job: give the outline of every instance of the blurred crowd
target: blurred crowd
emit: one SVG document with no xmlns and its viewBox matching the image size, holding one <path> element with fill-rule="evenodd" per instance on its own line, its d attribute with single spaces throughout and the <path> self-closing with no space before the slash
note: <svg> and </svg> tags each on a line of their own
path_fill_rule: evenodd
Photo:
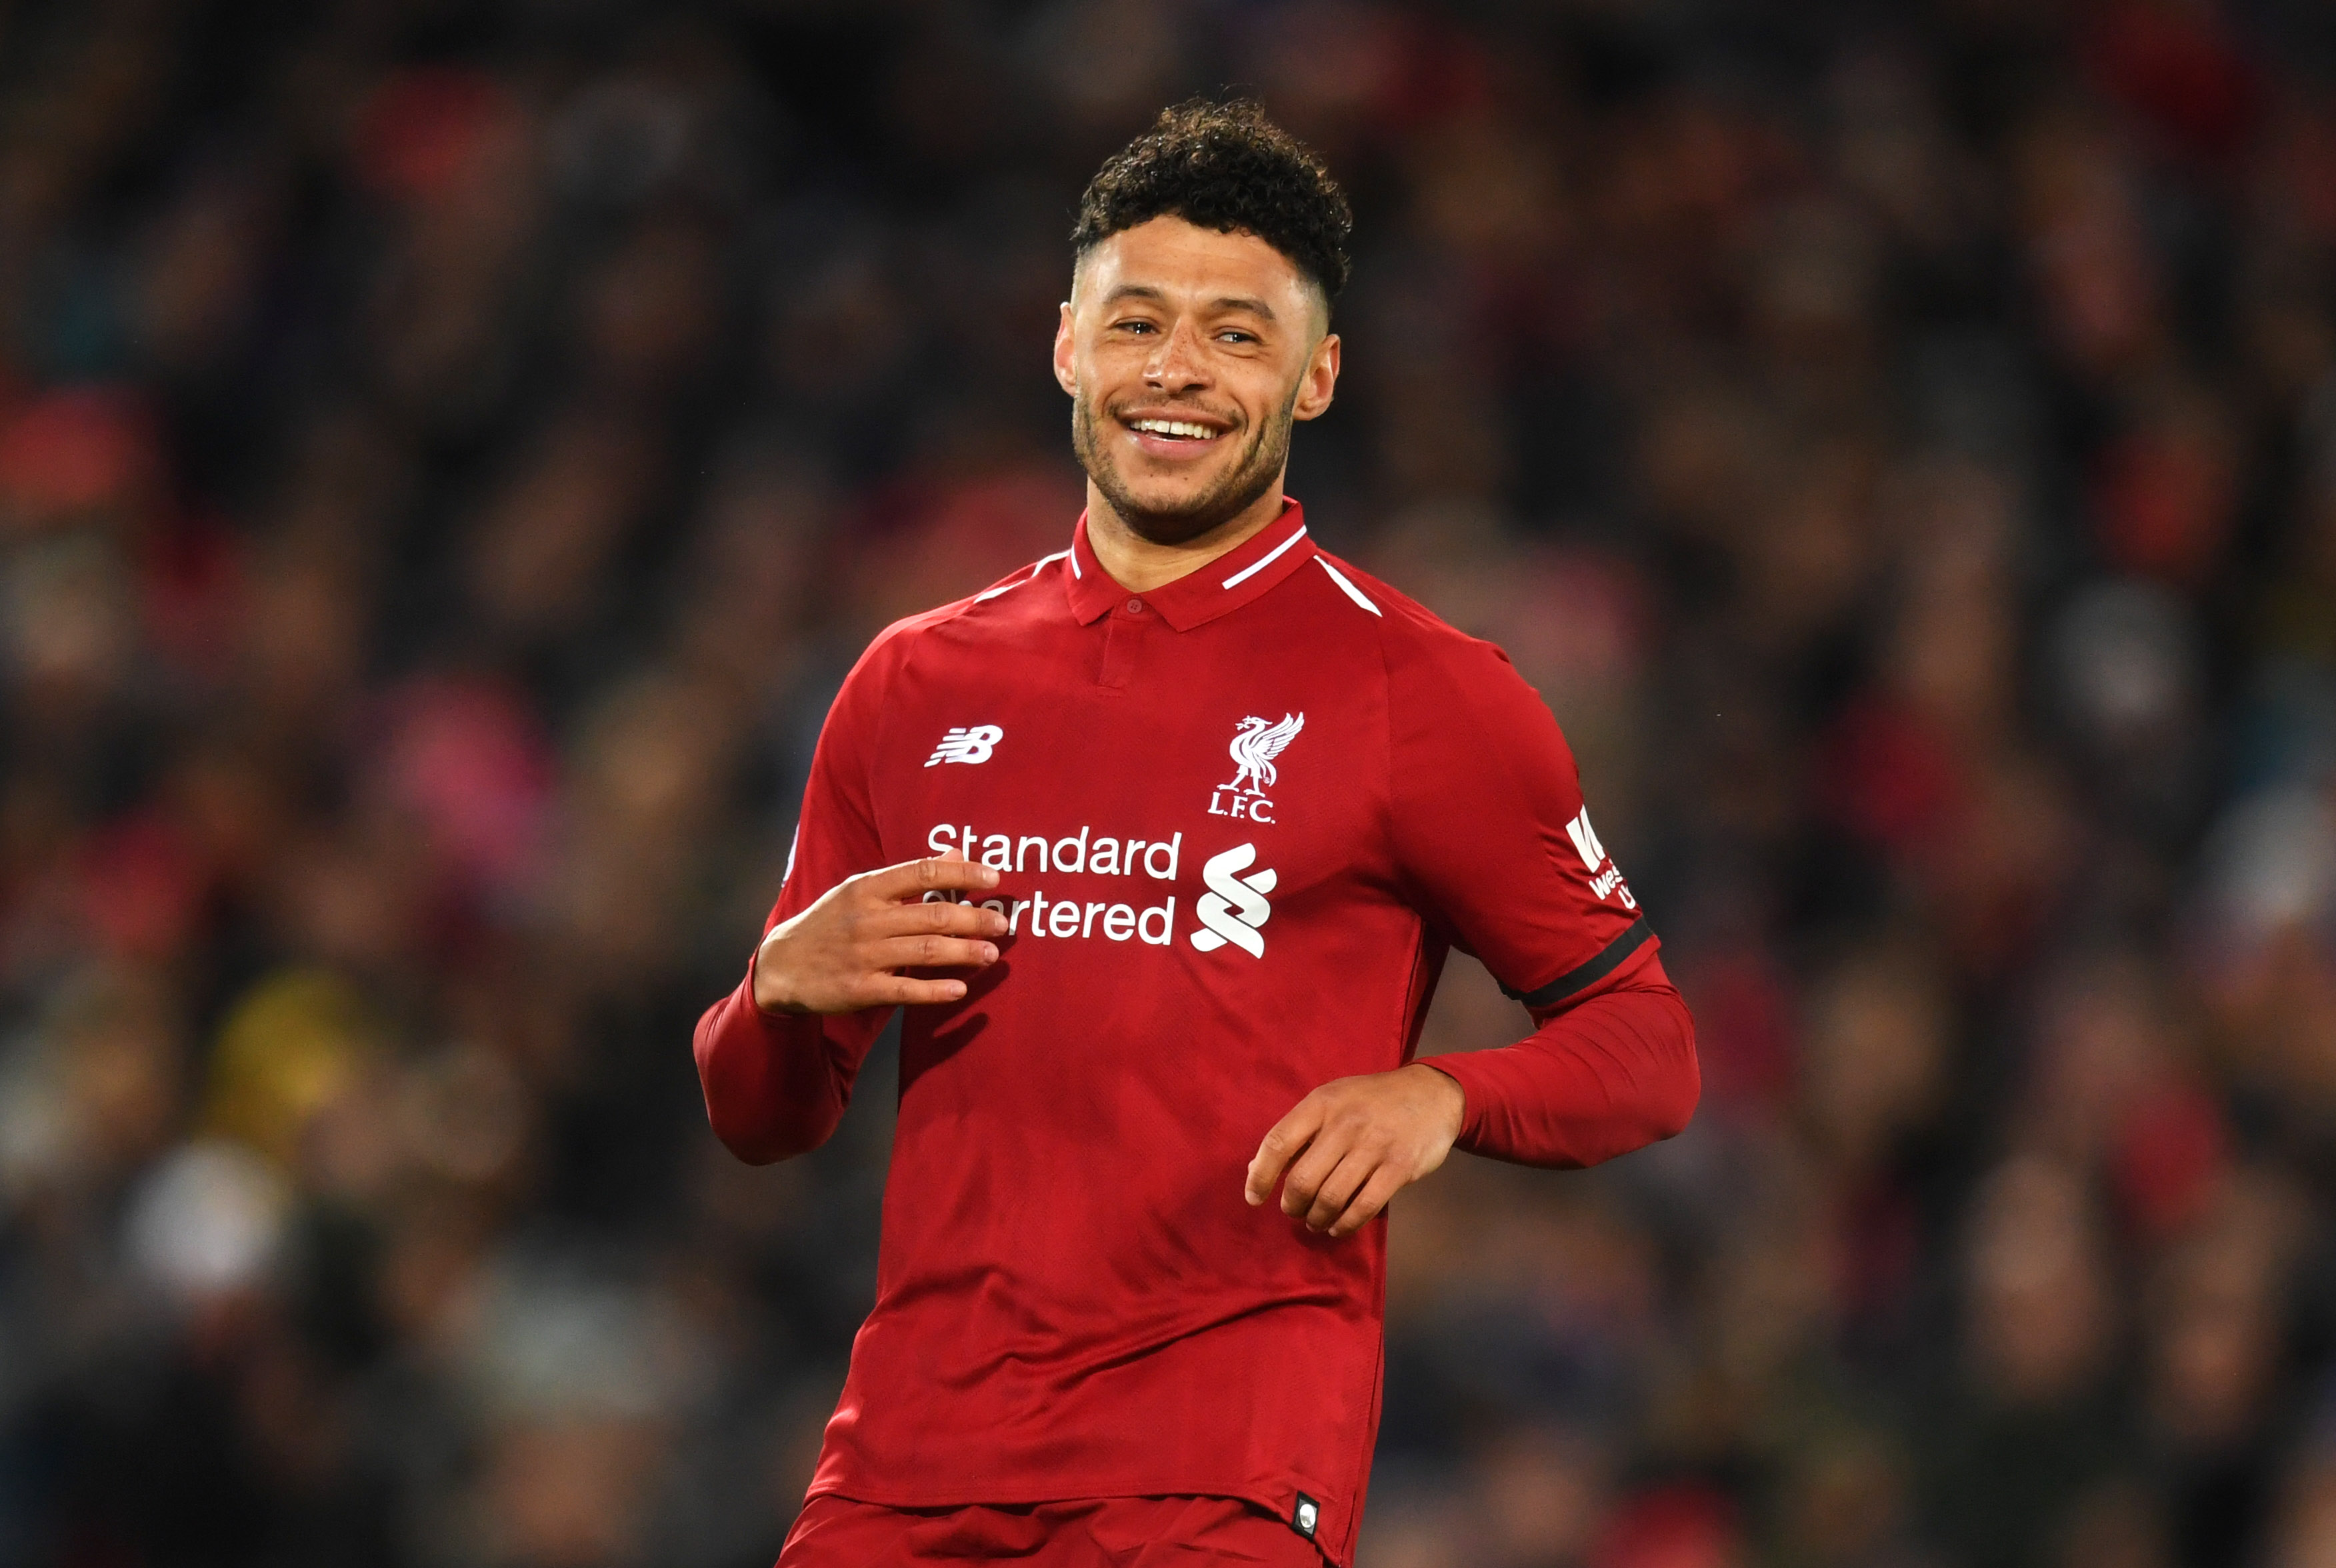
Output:
<svg viewBox="0 0 2336 1568">
<path fill-rule="evenodd" d="M 687 1048 L 696 1012 L 735 981 L 778 881 L 808 755 L 840 677 L 875 629 L 1064 545 L 1081 494 L 1046 355 L 1085 178 L 1165 102 L 1231 83 L 1324 151 L 1360 219 L 1339 403 L 1299 434 L 1290 485 L 1325 541 L 1512 653 L 1569 729 L 1599 821 L 1698 1015 L 1707 1095 L 1687 1135 L 1588 1174 L 1456 1162 L 1394 1205 L 1387 1400 L 1362 1568 L 2316 1568 L 2336 1555 L 2336 13 L 2317 0 L 1472 0 L 1472 4 L 1061 0 L 0 0 L 0 1567 L 751 1568 L 776 1553 L 870 1294 L 893 1084 L 880 1056 L 835 1143 L 786 1166 L 740 1167 L 707 1135 Z M 1454 960 L 1426 1048 L 1502 1045 L 1529 1026 L 1467 959 Z"/>
</svg>

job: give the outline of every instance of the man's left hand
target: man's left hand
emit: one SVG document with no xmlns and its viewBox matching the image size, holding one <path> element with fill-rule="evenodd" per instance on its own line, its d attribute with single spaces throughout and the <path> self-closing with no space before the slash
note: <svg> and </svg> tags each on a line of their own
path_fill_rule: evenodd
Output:
<svg viewBox="0 0 2336 1568">
<path fill-rule="evenodd" d="M 1395 1071 L 1337 1079 L 1312 1091 L 1267 1133 L 1249 1167 L 1245 1195 L 1251 1207 L 1262 1204 L 1280 1182 L 1282 1213 L 1302 1217 L 1309 1229 L 1339 1238 L 1354 1232 L 1380 1212 L 1397 1191 L 1440 1167 L 1463 1126 L 1465 1097 L 1457 1081 L 1425 1064 L 1414 1063 Z"/>
</svg>

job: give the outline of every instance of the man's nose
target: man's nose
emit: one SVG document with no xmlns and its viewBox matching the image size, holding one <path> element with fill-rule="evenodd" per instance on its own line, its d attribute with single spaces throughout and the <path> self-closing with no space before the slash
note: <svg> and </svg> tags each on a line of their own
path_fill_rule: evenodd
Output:
<svg viewBox="0 0 2336 1568">
<path fill-rule="evenodd" d="M 1172 393 L 1190 390 L 1207 384 L 1210 379 L 1205 352 L 1197 328 L 1180 320 L 1163 335 L 1144 370 L 1148 385 Z"/>
</svg>

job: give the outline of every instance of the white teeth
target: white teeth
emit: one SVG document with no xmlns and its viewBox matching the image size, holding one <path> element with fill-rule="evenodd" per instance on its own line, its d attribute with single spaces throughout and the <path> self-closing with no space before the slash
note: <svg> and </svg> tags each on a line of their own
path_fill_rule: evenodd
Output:
<svg viewBox="0 0 2336 1568">
<path fill-rule="evenodd" d="M 1141 419 L 1132 423 L 1134 428 L 1139 431 L 1196 439 L 1211 439 L 1216 433 L 1205 426 L 1187 422 L 1159 419 Z"/>
</svg>

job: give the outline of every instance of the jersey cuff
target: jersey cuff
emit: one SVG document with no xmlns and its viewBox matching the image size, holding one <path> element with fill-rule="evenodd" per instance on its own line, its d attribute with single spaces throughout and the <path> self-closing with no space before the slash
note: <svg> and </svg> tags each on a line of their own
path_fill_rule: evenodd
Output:
<svg viewBox="0 0 2336 1568">
<path fill-rule="evenodd" d="M 1501 985 L 1504 994 L 1533 1009 L 1554 1005 L 1605 979 L 1653 936 L 1644 914 L 1640 916 L 1596 956 L 1533 991 L 1521 991 Z"/>
</svg>

